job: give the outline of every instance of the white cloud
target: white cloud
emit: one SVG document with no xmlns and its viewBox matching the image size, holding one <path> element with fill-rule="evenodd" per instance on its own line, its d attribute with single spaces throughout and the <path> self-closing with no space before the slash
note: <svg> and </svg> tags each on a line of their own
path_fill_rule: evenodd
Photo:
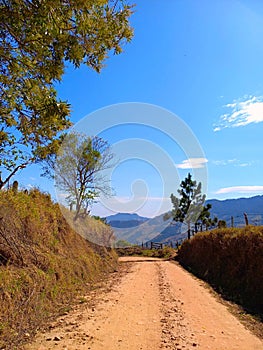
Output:
<svg viewBox="0 0 263 350">
<path fill-rule="evenodd" d="M 258 123 L 263 122 L 263 97 L 250 96 L 245 98 L 247 99 L 242 101 L 240 100 L 235 101 L 224 106 L 231 111 L 222 115 L 221 116 L 218 124 L 214 126 L 214 131 L 217 132 L 225 128 L 246 126 L 246 125 Z"/>
<path fill-rule="evenodd" d="M 230 159 L 228 160 L 213 160 L 212 163 L 213 164 L 217 166 L 225 166 L 230 165 L 238 167 L 245 167 L 250 166 L 254 163 L 250 161 L 241 162 L 240 160 L 236 159 Z"/>
<path fill-rule="evenodd" d="M 188 158 L 190 159 L 183 160 L 182 163 L 178 164 L 176 164 L 176 167 L 180 169 L 186 169 L 201 168 L 205 167 L 205 164 L 209 161 L 205 158 Z"/>
<path fill-rule="evenodd" d="M 263 194 L 263 186 L 232 186 L 234 187 L 230 187 L 222 188 L 220 189 L 215 192 L 217 194 L 238 193 L 257 193 L 262 192 Z"/>
</svg>

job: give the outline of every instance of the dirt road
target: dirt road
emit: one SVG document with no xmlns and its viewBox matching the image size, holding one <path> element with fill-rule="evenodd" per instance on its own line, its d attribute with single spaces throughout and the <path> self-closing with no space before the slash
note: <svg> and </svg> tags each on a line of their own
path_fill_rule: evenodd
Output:
<svg viewBox="0 0 263 350">
<path fill-rule="evenodd" d="M 27 347 L 26 350 L 89 350 L 157 350 L 161 349 L 188 350 L 194 349 L 231 350 L 263 350 L 263 342 L 249 331 L 204 287 L 203 283 L 194 278 L 179 266 L 170 262 L 151 259 L 151 260 L 136 258 L 121 258 L 122 262 L 127 266 L 126 273 L 120 278 L 115 278 L 114 283 L 109 289 L 102 292 L 93 292 L 91 301 L 78 306 L 76 309 L 60 318 L 51 328 L 48 332 L 38 335 L 34 343 Z"/>
</svg>

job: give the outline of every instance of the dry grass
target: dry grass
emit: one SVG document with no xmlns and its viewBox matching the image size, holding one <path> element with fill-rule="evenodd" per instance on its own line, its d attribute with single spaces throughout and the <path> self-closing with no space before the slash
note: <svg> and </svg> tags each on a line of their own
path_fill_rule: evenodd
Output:
<svg viewBox="0 0 263 350">
<path fill-rule="evenodd" d="M 167 246 L 161 249 L 149 249 L 143 248 L 139 246 L 130 246 L 132 247 L 116 248 L 117 255 L 121 256 L 138 256 L 151 257 L 167 259 L 171 259 L 175 257 L 176 253 L 177 250 Z"/>
<path fill-rule="evenodd" d="M 65 207 L 61 206 L 60 210 L 61 209 L 63 213 L 71 227 L 83 237 L 87 240 L 101 246 L 110 247 L 114 245 L 115 238 L 114 233 L 111 227 L 100 220 L 96 220 L 92 217 L 79 218 L 76 222 L 75 220 L 74 222 L 75 212 L 71 212 Z"/>
<path fill-rule="evenodd" d="M 92 287 L 93 283 L 104 277 L 107 272 L 115 269 L 117 260 L 114 253 L 90 243 L 71 229 L 63 217 L 57 204 L 52 203 L 49 195 L 41 193 L 37 190 L 32 190 L 28 195 L 22 192 L 14 193 L 12 191 L 0 192 L 0 349 L 17 349 L 22 342 L 34 334 L 47 320 L 68 310 L 76 296 L 84 293 Z M 105 238 L 108 228 L 100 222 L 93 222 L 93 228 L 86 227 L 92 232 L 96 226 L 97 234 L 102 230 Z M 107 234 L 111 235 L 110 228 Z"/>
<path fill-rule="evenodd" d="M 239 228 L 219 229 L 206 233 L 198 234 L 189 241 L 185 241 L 179 250 L 177 258 L 179 262 L 200 277 L 207 281 L 228 298 L 240 304 L 247 309 L 262 316 L 263 314 L 263 227 L 258 227 L 248 226 L 241 229 Z"/>
</svg>

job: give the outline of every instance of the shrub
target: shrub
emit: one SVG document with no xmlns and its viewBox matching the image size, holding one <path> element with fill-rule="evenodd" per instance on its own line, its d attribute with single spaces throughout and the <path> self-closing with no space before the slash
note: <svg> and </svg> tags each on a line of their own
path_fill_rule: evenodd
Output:
<svg viewBox="0 0 263 350">
<path fill-rule="evenodd" d="M 258 227 L 248 226 L 244 228 L 226 228 L 214 230 L 207 233 L 202 233 L 198 234 L 190 240 L 184 242 L 179 250 L 177 258 L 180 263 L 211 284 L 219 291 L 229 298 L 239 303 L 250 310 L 263 315 L 263 227 Z"/>
</svg>

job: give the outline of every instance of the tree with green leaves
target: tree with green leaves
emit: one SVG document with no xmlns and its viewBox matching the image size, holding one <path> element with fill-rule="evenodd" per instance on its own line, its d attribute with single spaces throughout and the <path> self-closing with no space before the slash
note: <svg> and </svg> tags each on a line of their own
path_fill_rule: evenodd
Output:
<svg viewBox="0 0 263 350">
<path fill-rule="evenodd" d="M 201 182 L 197 183 L 196 181 L 192 180 L 192 174 L 188 173 L 187 177 L 182 181 L 178 190 L 179 197 L 177 197 L 173 194 L 170 196 L 173 207 L 172 211 L 164 216 L 164 221 L 172 217 L 173 221 L 187 224 L 188 230 L 188 239 L 190 239 L 191 229 L 191 224 L 196 224 L 203 214 L 203 217 L 207 216 L 210 208 L 208 206 L 204 207 L 203 205 L 205 201 L 206 195 L 202 194 L 201 187 Z"/>
<path fill-rule="evenodd" d="M 73 132 L 66 136 L 56 158 L 48 163 L 54 171 L 54 177 L 57 188 L 60 194 L 66 195 L 66 200 L 71 207 L 75 206 L 74 220 L 87 216 L 91 205 L 100 194 L 109 195 L 111 191 L 108 180 L 102 172 L 112 166 L 113 155 L 110 150 L 108 142 L 97 136 L 93 137 L 87 137 L 86 135 Z"/>
<path fill-rule="evenodd" d="M 218 222 L 218 218 L 216 217 L 211 218 L 210 210 L 212 207 L 213 206 L 209 203 L 204 206 L 196 223 L 195 224 L 195 232 L 199 231 L 198 230 L 198 226 L 199 226 L 201 231 L 203 230 L 203 226 L 205 226 L 206 230 L 207 230 L 212 227 L 214 227 L 216 226 Z"/>
<path fill-rule="evenodd" d="M 0 189 L 4 187 L 17 172 L 32 163 L 40 162 L 49 155 L 56 152 L 60 145 L 60 134 L 71 125 L 69 118 L 70 108 L 68 103 L 59 99 L 55 87 L 55 83 L 60 82 L 64 73 L 66 64 L 72 64 L 76 69 L 83 63 L 99 73 L 110 53 L 118 54 L 122 52 L 123 45 L 131 40 L 133 31 L 129 23 L 129 19 L 132 13 L 132 7 L 123 0 L 112 1 L 108 0 L 41 0 L 2 0 L 0 4 L 0 120 L 0 165 L 2 172 L 0 176 Z"/>
<path fill-rule="evenodd" d="M 226 228 L 227 226 L 227 224 L 225 220 L 219 220 L 218 223 L 218 228 Z"/>
</svg>

